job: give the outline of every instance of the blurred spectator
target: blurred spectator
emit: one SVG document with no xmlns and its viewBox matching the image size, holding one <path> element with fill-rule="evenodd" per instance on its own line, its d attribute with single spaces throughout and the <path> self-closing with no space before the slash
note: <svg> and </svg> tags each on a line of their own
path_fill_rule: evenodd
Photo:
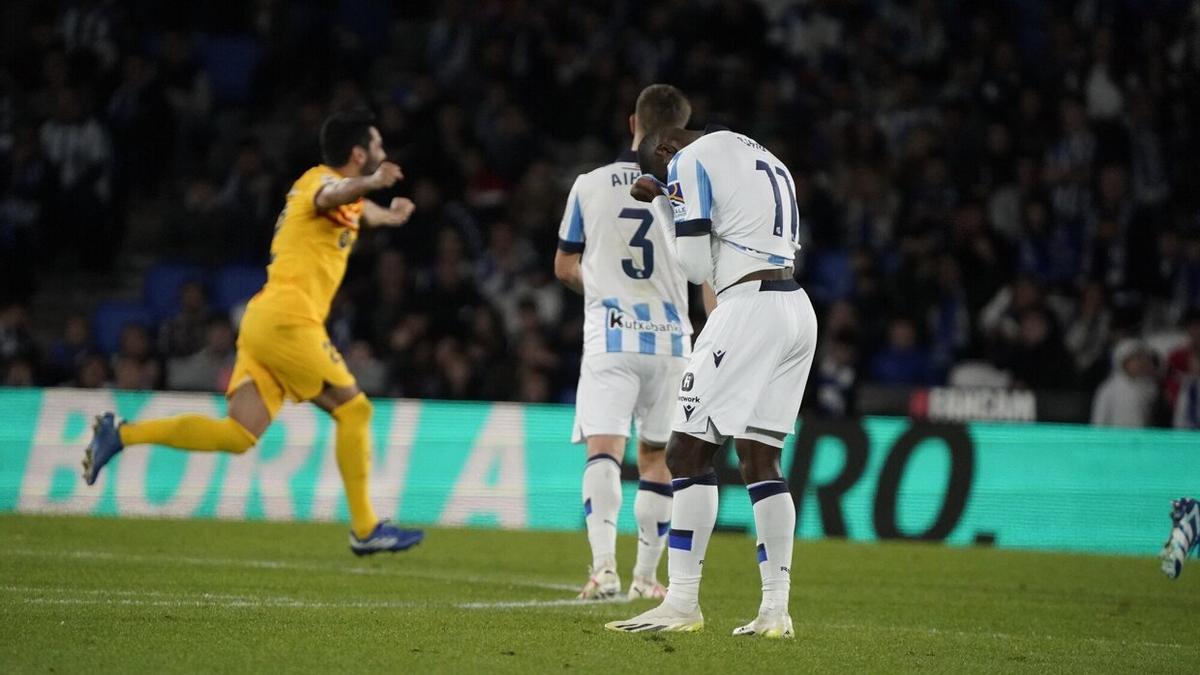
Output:
<svg viewBox="0 0 1200 675">
<path fill-rule="evenodd" d="M 67 317 L 62 335 L 53 345 L 50 351 L 50 364 L 54 371 L 53 376 L 54 384 L 70 380 L 79 370 L 88 358 L 98 354 L 91 340 L 89 323 L 85 316 L 77 314 Z"/>
<path fill-rule="evenodd" d="M 1200 307 L 1189 311 L 1180 324 L 1186 333 L 1187 342 L 1170 353 L 1167 359 L 1164 394 L 1168 405 L 1175 409 L 1182 387 L 1189 379 L 1200 378 Z"/>
<path fill-rule="evenodd" d="M 43 152 L 56 172 L 55 198 L 50 202 L 49 226 L 57 235 L 52 239 L 58 247 L 78 252 L 80 263 L 91 269 L 107 269 L 111 264 L 110 255 L 117 243 L 112 227 L 110 208 L 112 203 L 111 182 L 111 143 L 109 133 L 95 117 L 87 113 L 79 91 L 65 87 L 55 93 L 55 115 L 41 126 L 40 137 Z"/>
<path fill-rule="evenodd" d="M 2 386 L 13 387 L 29 387 L 35 385 L 35 375 L 33 362 L 25 358 L 18 358 L 8 362 L 7 366 L 4 370 L 4 374 Z"/>
<path fill-rule="evenodd" d="M 210 315 L 207 299 L 207 294 L 202 284 L 197 281 L 189 281 L 180 286 L 179 299 L 179 311 L 173 316 L 165 320 L 159 328 L 159 350 L 165 357 L 180 357 L 194 354 L 206 344 Z"/>
<path fill-rule="evenodd" d="M 1066 349 L 1054 319 L 1046 309 L 1035 307 L 1023 311 L 1018 318 L 1018 329 L 1016 337 L 1007 344 L 1001 357 L 1001 362 L 1013 375 L 1015 386 L 1033 389 L 1068 389 L 1075 385 L 1076 374 L 1069 354 Z"/>
<path fill-rule="evenodd" d="M 931 379 L 931 363 L 928 353 L 918 345 L 916 329 L 912 320 L 905 318 L 892 319 L 887 332 L 887 345 L 876 354 L 871 363 L 871 376 L 877 382 L 885 384 L 910 385 L 929 384 Z"/>
<path fill-rule="evenodd" d="M 1131 427 L 1145 427 L 1150 425 L 1154 407 L 1158 393 L 1154 375 L 1155 368 L 1151 351 L 1138 340 L 1122 340 L 1113 350 L 1113 371 L 1096 393 L 1092 406 L 1091 422 L 1095 425 Z"/>
<path fill-rule="evenodd" d="M 1076 371 L 1084 375 L 1085 381 L 1092 383 L 1099 382 L 1097 371 L 1106 366 L 1102 358 L 1108 351 L 1113 318 L 1111 311 L 1106 307 L 1104 288 L 1100 283 L 1094 282 L 1087 285 L 1083 292 L 1077 312 L 1065 335 L 1065 343 L 1072 355 Z"/>
<path fill-rule="evenodd" d="M 235 353 L 235 338 L 232 327 L 227 319 L 222 317 L 209 320 L 205 333 L 205 340 L 201 349 L 187 356 L 178 356 L 168 361 L 166 383 L 168 388 L 181 390 L 225 392 L 233 369 Z"/>
<path fill-rule="evenodd" d="M 384 396 L 388 394 L 387 369 L 385 365 L 373 356 L 371 345 L 367 342 L 363 341 L 355 341 L 350 346 L 345 355 L 346 364 L 357 381 L 360 388 L 369 396 Z"/>
<path fill-rule="evenodd" d="M 845 330 L 835 335 L 832 341 L 822 352 L 812 373 L 808 386 L 816 392 L 813 401 L 816 412 L 822 415 L 838 417 L 852 414 L 854 410 L 855 387 L 857 378 L 857 337 L 851 332 Z"/>
<path fill-rule="evenodd" d="M 100 354 L 94 354 L 86 357 L 80 366 L 75 378 L 69 385 L 81 388 L 94 389 L 109 386 L 109 375 L 108 362 Z"/>
<path fill-rule="evenodd" d="M 230 172 L 216 197 L 215 203 L 221 210 L 224 225 L 222 240 L 227 258 L 244 261 L 265 259 L 268 250 L 272 224 L 283 204 L 283 197 L 278 180 L 269 168 L 261 143 L 254 138 L 246 138 L 239 143 Z"/>
<path fill-rule="evenodd" d="M 161 366 L 155 354 L 147 329 L 139 324 L 132 323 L 124 326 L 119 336 L 118 349 L 112 360 L 112 368 L 117 388 L 142 389 L 154 389 L 161 378 Z"/>
<path fill-rule="evenodd" d="M 30 321 L 28 309 L 24 305 L 13 303 L 0 308 L 0 364 L 13 359 L 34 359 L 37 355 L 36 344 L 30 331 Z"/>
</svg>

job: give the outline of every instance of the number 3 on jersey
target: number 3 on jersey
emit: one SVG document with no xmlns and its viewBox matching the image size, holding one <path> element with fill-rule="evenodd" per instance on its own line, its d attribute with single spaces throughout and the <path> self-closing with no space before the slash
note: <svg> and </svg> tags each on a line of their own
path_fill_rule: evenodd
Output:
<svg viewBox="0 0 1200 675">
<path fill-rule="evenodd" d="M 642 248 L 642 264 L 640 268 L 636 267 L 632 258 L 622 258 L 622 267 L 626 275 L 634 279 L 644 280 L 651 277 L 654 267 L 654 251 L 653 242 L 646 238 L 653 221 L 653 215 L 649 210 L 638 208 L 623 208 L 618 216 L 622 219 L 641 221 L 629 243 L 631 247 Z"/>
</svg>

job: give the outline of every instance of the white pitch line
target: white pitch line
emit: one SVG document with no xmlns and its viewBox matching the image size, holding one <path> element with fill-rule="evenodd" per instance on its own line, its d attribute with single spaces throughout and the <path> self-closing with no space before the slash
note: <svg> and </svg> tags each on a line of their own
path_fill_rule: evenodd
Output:
<svg viewBox="0 0 1200 675">
<path fill-rule="evenodd" d="M 122 562 L 161 562 L 199 566 L 238 567 L 250 569 L 260 569 L 344 573 L 364 575 L 396 576 L 447 582 L 480 585 L 511 586 L 559 591 L 576 591 L 578 586 L 566 584 L 500 577 L 496 578 L 391 568 L 345 567 L 338 565 L 322 565 L 275 560 L 215 558 L 120 553 L 90 550 L 54 551 L 31 549 L 0 549 L 0 555 L 13 555 L 33 557 L 70 557 L 80 559 L 110 560 Z"/>
<path fill-rule="evenodd" d="M 62 587 L 0 586 L 0 592 L 59 596 L 66 595 L 82 595 L 91 597 L 25 597 L 20 600 L 26 604 L 71 605 L 183 606 L 256 607 L 276 607 L 310 609 L 315 608 L 391 608 L 424 606 L 429 603 L 409 601 L 350 600 L 346 601 L 313 601 L 287 596 L 262 596 L 201 592 L 189 592 L 175 593 L 151 590 L 113 589 L 78 589 Z"/>
<path fill-rule="evenodd" d="M 460 609 L 502 609 L 525 608 L 570 607 L 593 607 L 605 605 L 628 603 L 627 599 L 601 600 L 591 600 L 575 598 L 568 599 L 542 600 L 524 600 L 458 603 L 453 606 Z"/>
</svg>

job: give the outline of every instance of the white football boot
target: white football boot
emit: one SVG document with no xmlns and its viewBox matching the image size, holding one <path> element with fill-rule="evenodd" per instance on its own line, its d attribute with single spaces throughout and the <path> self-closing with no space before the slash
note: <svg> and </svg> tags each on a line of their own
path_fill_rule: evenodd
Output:
<svg viewBox="0 0 1200 675">
<path fill-rule="evenodd" d="M 665 601 L 657 607 L 630 619 L 610 622 L 605 625 L 606 629 L 621 632 L 696 632 L 702 629 L 704 625 L 703 616 L 698 606 L 692 613 L 683 613 Z"/>
<path fill-rule="evenodd" d="M 615 598 L 621 591 L 621 583 L 617 573 L 615 561 L 607 561 L 598 567 L 589 567 L 589 578 L 579 595 L 579 599 L 592 600 L 607 600 Z"/>
<path fill-rule="evenodd" d="M 777 639 L 794 637 L 793 624 L 789 615 L 785 613 L 760 613 L 756 619 L 749 624 L 736 628 L 733 632 L 733 636 L 753 636 Z"/>
<path fill-rule="evenodd" d="M 655 599 L 661 600 L 666 598 L 666 588 L 659 583 L 656 579 L 637 576 L 635 576 L 628 590 L 628 600 Z"/>
</svg>

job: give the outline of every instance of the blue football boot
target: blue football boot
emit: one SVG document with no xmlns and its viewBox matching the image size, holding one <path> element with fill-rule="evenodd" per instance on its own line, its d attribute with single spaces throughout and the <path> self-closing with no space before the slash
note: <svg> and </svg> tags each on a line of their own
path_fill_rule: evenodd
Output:
<svg viewBox="0 0 1200 675">
<path fill-rule="evenodd" d="M 351 532 L 350 537 L 350 546 L 353 553 L 358 556 L 362 556 L 385 551 L 404 551 L 422 542 L 424 535 L 423 531 L 403 529 L 391 524 L 386 519 L 379 522 L 367 537 L 360 539 Z"/>
<path fill-rule="evenodd" d="M 94 484 L 102 468 L 124 448 L 120 438 L 114 413 L 108 412 L 96 417 L 93 429 L 93 437 L 85 451 L 85 457 L 82 463 L 84 480 L 89 486 Z"/>
</svg>

